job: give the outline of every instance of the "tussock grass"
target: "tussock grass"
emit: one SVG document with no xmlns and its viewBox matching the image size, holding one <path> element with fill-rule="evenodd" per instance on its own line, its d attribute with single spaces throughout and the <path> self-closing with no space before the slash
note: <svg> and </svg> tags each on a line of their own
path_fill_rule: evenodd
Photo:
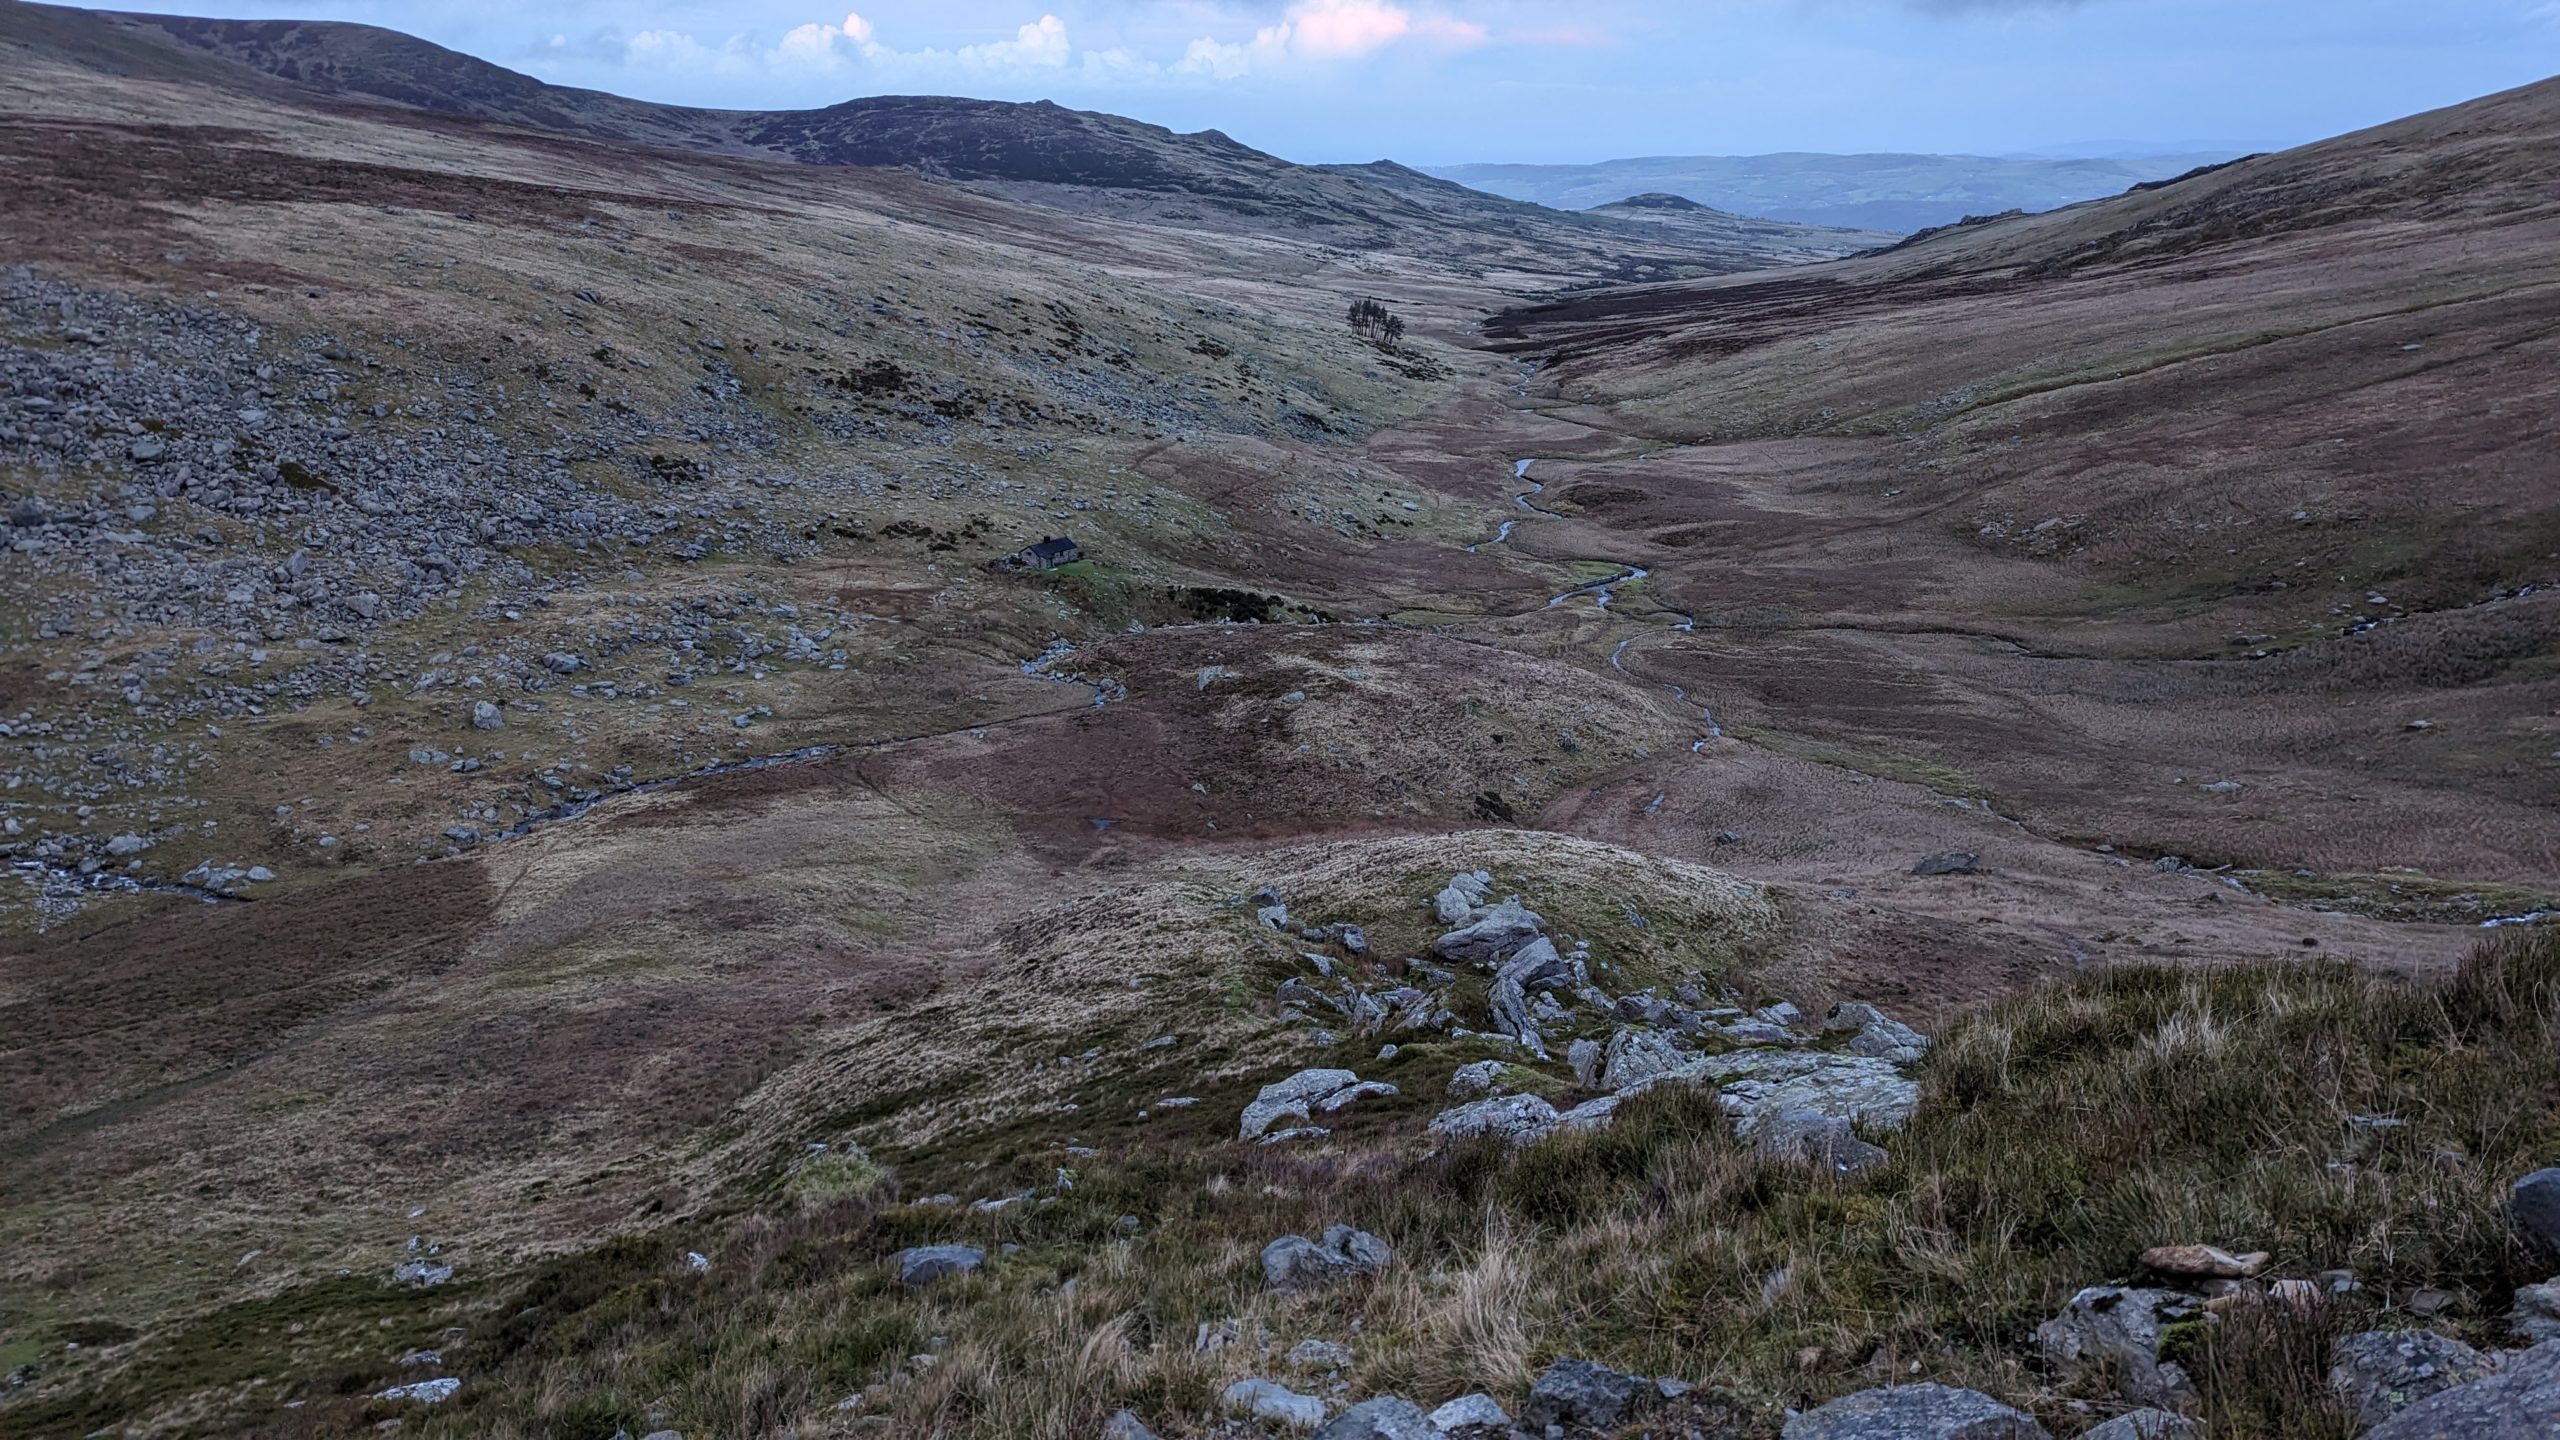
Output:
<svg viewBox="0 0 2560 1440">
<path fill-rule="evenodd" d="M 993 1214 L 906 1204 L 886 1187 L 702 1223 L 701 1233 L 631 1241 L 558 1261 L 497 1302 L 449 1358 L 469 1382 L 454 1404 L 408 1425 L 425 1436 L 570 1436 L 657 1424 L 714 1435 L 1087 1436 L 1125 1405 L 1169 1437 L 1209 1434 L 1220 1388 L 1249 1373 L 1294 1380 L 1282 1352 L 1307 1336 L 1349 1343 L 1355 1393 L 1399 1392 L 1429 1405 L 1479 1387 L 1516 1402 L 1539 1367 L 1565 1353 L 1706 1383 L 1740 1416 L 1773 1432 L 1782 1410 L 1893 1379 L 1934 1378 L 1988 1389 L 2039 1412 L 2063 1436 L 2118 1408 L 2095 1380 L 2041 1374 L 2025 1337 L 2082 1285 L 2135 1279 L 2142 1248 L 2189 1239 L 2274 1252 L 2279 1276 L 2353 1268 L 2364 1288 L 2323 1310 L 2243 1312 L 2181 1341 L 2216 1436 L 2320 1440 L 2352 1434 L 2321 1379 L 2336 1334 L 2410 1320 L 2391 1306 L 2420 1284 L 2458 1297 L 2444 1324 L 2491 1344 L 2514 1286 L 2544 1277 L 2510 1235 L 2503 1200 L 2515 1175 L 2560 1156 L 2560 926 L 2492 937 L 2450 981 L 2414 987 L 2326 963 L 2106 971 L 1994 1007 L 1952 1026 L 1925 1067 L 1926 1099 L 1884 1169 L 1848 1185 L 1750 1153 L 1708 1098 L 1664 1091 L 1627 1105 L 1614 1129 L 1513 1152 L 1478 1144 L 1424 1156 L 1411 1136 L 1295 1153 L 1192 1140 L 1069 1160 L 1071 1186 Z M 1264 1294 L 1256 1254 L 1271 1237 L 1353 1223 L 1390 1239 L 1398 1262 L 1376 1279 L 1291 1298 Z M 960 1239 L 990 1249 L 988 1269 L 917 1292 L 898 1288 L 887 1258 L 904 1245 Z M 691 1274 L 675 1258 L 686 1243 L 714 1256 L 709 1274 Z M 336 1401 L 349 1424 L 388 1415 L 378 1403 Z M 1201 1349 L 1203 1326 L 1234 1341 Z"/>
</svg>

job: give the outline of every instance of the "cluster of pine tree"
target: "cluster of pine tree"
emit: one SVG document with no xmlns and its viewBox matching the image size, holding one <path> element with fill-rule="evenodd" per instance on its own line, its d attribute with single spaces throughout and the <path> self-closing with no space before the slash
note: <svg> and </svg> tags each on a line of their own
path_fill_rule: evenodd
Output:
<svg viewBox="0 0 2560 1440">
<path fill-rule="evenodd" d="M 1392 349 L 1400 342 L 1406 328 L 1404 322 L 1381 302 L 1373 298 L 1364 298 L 1353 302 L 1349 314 L 1350 323 L 1355 332 L 1385 348 Z"/>
</svg>

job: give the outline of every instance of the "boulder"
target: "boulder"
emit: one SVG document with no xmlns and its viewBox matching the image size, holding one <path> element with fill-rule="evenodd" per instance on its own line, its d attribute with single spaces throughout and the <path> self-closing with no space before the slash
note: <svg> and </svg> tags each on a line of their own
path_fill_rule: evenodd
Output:
<svg viewBox="0 0 2560 1440">
<path fill-rule="evenodd" d="M 1586 1088 L 1598 1085 L 1600 1071 L 1605 1059 L 1605 1051 L 1600 1042 L 1585 1038 L 1579 1038 L 1570 1042 L 1567 1051 L 1567 1058 L 1578 1083 Z"/>
<path fill-rule="evenodd" d="M 504 728 L 503 714 L 497 705 L 487 700 L 474 701 L 470 717 L 473 728 L 484 731 L 494 731 Z"/>
<path fill-rule="evenodd" d="M 2359 1426 L 2377 1426 L 2418 1401 L 2495 1372 L 2495 1361 L 2461 1341 L 2428 1330 L 2369 1331 L 2343 1337 L 2335 1344 L 2328 1382 L 2347 1402 Z"/>
<path fill-rule="evenodd" d="M 2168 1291 L 2096 1285 L 2078 1292 L 2060 1315 L 2037 1326 L 2034 1343 L 2048 1364 L 2061 1373 L 2104 1367 L 2113 1373 L 2125 1398 L 2137 1404 L 2173 1406 L 2191 1393 L 2190 1379 L 2180 1364 L 2162 1359 L 2161 1352 L 2174 1326 L 2205 1320 L 2200 1304 L 2192 1297 Z"/>
<path fill-rule="evenodd" d="M 897 1258 L 900 1284 L 908 1286 L 923 1286 L 949 1275 L 970 1273 L 982 1268 L 986 1254 L 978 1248 L 961 1245 L 938 1245 L 911 1248 L 901 1252 Z"/>
<path fill-rule="evenodd" d="M 1158 1440 L 1157 1436 L 1130 1411 L 1122 1410 L 1113 1415 L 1103 1428 L 1101 1440 Z"/>
<path fill-rule="evenodd" d="M 461 1379 L 445 1377 L 394 1386 L 377 1393 L 374 1398 L 428 1404 L 440 1404 L 452 1398 L 462 1385 Z"/>
<path fill-rule="evenodd" d="M 1516 981 L 1524 991 L 1571 989 L 1577 981 L 1572 967 L 1557 950 L 1552 941 L 1540 935 L 1520 948 L 1501 967 L 1500 976 Z"/>
<path fill-rule="evenodd" d="M 2509 1331 L 2518 1339 L 2532 1345 L 2560 1339 L 2560 1276 L 2549 1281 L 2520 1287 L 2515 1292 Z"/>
<path fill-rule="evenodd" d="M 1842 1178 L 1855 1178 L 1887 1162 L 1891 1156 L 1884 1149 L 1855 1137 L 1850 1121 L 1803 1108 L 1788 1108 L 1760 1119 L 1751 1137 L 1756 1149 L 1772 1158 L 1815 1166 Z"/>
<path fill-rule="evenodd" d="M 1534 1382 L 1522 1416 L 1525 1427 L 1533 1431 L 1554 1425 L 1604 1431 L 1612 1430 L 1654 1407 L 1663 1399 L 1655 1380 L 1629 1375 L 1587 1360 L 1569 1358 L 1556 1361 Z"/>
<path fill-rule="evenodd" d="M 1356 1276 L 1375 1275 L 1393 1259 L 1393 1248 L 1376 1236 L 1343 1224 L 1325 1230 L 1320 1242 L 1293 1235 L 1280 1237 L 1265 1247 L 1260 1256 L 1268 1289 L 1287 1292 L 1316 1288 Z"/>
<path fill-rule="evenodd" d="M 1847 1048 L 1853 1054 L 1886 1060 L 1897 1065 L 1911 1065 L 1924 1058 L 1930 1043 L 1927 1037 L 1865 1003 L 1845 1002 L 1834 1006 L 1822 1025 L 1826 1033 L 1852 1032 Z"/>
<path fill-rule="evenodd" d="M 1979 855 L 1968 852 L 1943 852 L 1925 857 L 1914 864 L 1910 873 L 1916 876 L 1935 877 L 1979 874 L 1981 869 Z"/>
<path fill-rule="evenodd" d="M 1530 1016 L 1525 991 L 1516 978 L 1506 974 L 1497 978 L 1488 990 L 1492 1029 L 1517 1041 L 1533 1055 L 1545 1057 L 1542 1038 Z"/>
<path fill-rule="evenodd" d="M 1699 1060 L 1664 1078 L 1663 1082 L 1711 1085 L 1718 1090 L 1721 1105 L 1735 1116 L 1737 1133 L 1749 1139 L 1767 1118 L 1791 1109 L 1804 1109 L 1845 1120 L 1875 1131 L 1900 1130 L 1918 1104 L 1919 1086 L 1888 1060 L 1871 1057 L 1791 1049 L 1763 1049 L 1732 1052 Z"/>
<path fill-rule="evenodd" d="M 1529 1095 L 1514 1095 L 1481 1100 L 1440 1113 L 1427 1127 L 1436 1140 L 1459 1141 L 1497 1135 L 1515 1146 L 1531 1143 L 1550 1134 L 1560 1119 L 1554 1107 L 1542 1098 Z"/>
<path fill-rule="evenodd" d="M 1505 1077 L 1508 1066 L 1500 1060 L 1486 1060 L 1462 1066 L 1452 1076 L 1447 1086 L 1447 1094 L 1454 1099 L 1476 1099 L 1495 1094 L 1507 1087 Z"/>
<path fill-rule="evenodd" d="M 1283 1119 L 1305 1120 L 1311 1118 L 1311 1106 L 1360 1083 L 1354 1072 L 1340 1069 L 1307 1069 L 1265 1086 L 1242 1113 L 1239 1139 L 1257 1140 Z"/>
<path fill-rule="evenodd" d="M 2560 1341 L 2553 1341 L 2509 1357 L 2497 1374 L 2443 1391 L 2411 1405 L 2365 1435 L 2364 1440 L 2514 1440 L 2518 1437 L 2549 1436 L 2554 1432 L 2553 1417 L 2560 1416 Z"/>
<path fill-rule="evenodd" d="M 1451 1400 L 1429 1413 L 1429 1422 L 1442 1435 L 1455 1435 L 1475 1433 L 1496 1434 L 1510 1430 L 1511 1418 L 1490 1395 L 1479 1392 Z"/>
<path fill-rule="evenodd" d="M 2546 1255 L 2560 1256 L 2560 1166 L 2529 1173 L 2515 1184 L 2511 1200 L 2511 1218 L 2520 1238 Z"/>
<path fill-rule="evenodd" d="M 1557 1118 L 1555 1128 L 1559 1130 L 1586 1131 L 1605 1129 L 1614 1122 L 1615 1113 L 1622 1101 L 1618 1095 L 1608 1095 L 1589 1100 L 1561 1113 Z"/>
<path fill-rule="evenodd" d="M 2086 1432 L 2080 1440 L 2207 1440 L 2207 1429 L 2203 1424 L 2180 1414 L 2155 1408 L 2138 1410 L 2115 1417 Z"/>
<path fill-rule="evenodd" d="M 1439 1440 L 1439 1434 L 1424 1411 L 1411 1401 L 1394 1397 L 1380 1397 L 1355 1405 L 1316 1432 L 1314 1440 Z"/>
<path fill-rule="evenodd" d="M 1929 1383 L 1859 1391 L 1787 1420 L 1782 1440 L 2050 1440 L 2049 1432 L 2029 1416 L 1977 1391 Z"/>
<path fill-rule="evenodd" d="M 1615 1032 L 1607 1043 L 1599 1073 L 1600 1088 L 1615 1092 L 1660 1078 L 1686 1066 L 1692 1058 L 1678 1048 L 1666 1034 L 1648 1027 L 1625 1027 Z"/>
<path fill-rule="evenodd" d="M 1446 959 L 1470 962 L 1490 962 L 1506 958 L 1543 934 L 1544 919 L 1511 899 L 1489 908 L 1469 924 L 1442 935 L 1434 943 L 1434 952 Z"/>
<path fill-rule="evenodd" d="M 1223 1403 L 1231 1410 L 1298 1429 L 1311 1430 L 1324 1422 L 1327 1408 L 1322 1398 L 1298 1394 L 1275 1382 L 1263 1379 L 1245 1379 L 1232 1384 L 1222 1394 Z"/>
</svg>

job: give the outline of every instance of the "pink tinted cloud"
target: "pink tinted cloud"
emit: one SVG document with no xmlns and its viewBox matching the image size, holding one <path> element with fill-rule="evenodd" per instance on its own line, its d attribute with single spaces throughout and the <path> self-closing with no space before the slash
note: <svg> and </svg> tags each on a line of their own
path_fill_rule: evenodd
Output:
<svg viewBox="0 0 2560 1440">
<path fill-rule="evenodd" d="M 1417 39 L 1453 48 L 1469 48 L 1485 43 L 1489 35 L 1483 25 L 1441 16 L 1417 16 L 1403 7 L 1380 0 L 1302 0 L 1287 13 L 1287 32 L 1291 47 L 1309 55 L 1328 58 L 1353 58 L 1369 55 L 1405 39 Z"/>
</svg>

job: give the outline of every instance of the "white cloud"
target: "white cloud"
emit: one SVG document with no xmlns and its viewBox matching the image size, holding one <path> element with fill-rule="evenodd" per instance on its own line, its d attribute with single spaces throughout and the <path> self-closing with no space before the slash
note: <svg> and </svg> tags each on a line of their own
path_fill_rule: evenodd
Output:
<svg viewBox="0 0 2560 1440">
<path fill-rule="evenodd" d="M 1044 14 L 1038 21 L 1021 26 L 1014 40 L 962 47 L 952 54 L 959 64 L 974 70 L 994 70 L 1065 67 L 1073 53 L 1064 22 L 1054 14 Z"/>
<path fill-rule="evenodd" d="M 1485 44 L 1489 37 L 1485 26 L 1451 17 L 1416 13 L 1386 0 L 1298 0 L 1279 24 L 1261 28 L 1250 42 L 1225 42 L 1205 37 L 1191 42 L 1177 70 L 1225 80 L 1272 69 L 1292 60 L 1335 61 L 1363 59 L 1398 44 L 1419 43 L 1443 49 L 1469 49 Z"/>
<path fill-rule="evenodd" d="M 814 23 L 801 25 L 786 33 L 773 55 L 781 62 L 830 68 L 848 58 L 876 58 L 888 52 L 876 40 L 873 24 L 858 13 L 848 13 L 841 25 Z"/>
</svg>

